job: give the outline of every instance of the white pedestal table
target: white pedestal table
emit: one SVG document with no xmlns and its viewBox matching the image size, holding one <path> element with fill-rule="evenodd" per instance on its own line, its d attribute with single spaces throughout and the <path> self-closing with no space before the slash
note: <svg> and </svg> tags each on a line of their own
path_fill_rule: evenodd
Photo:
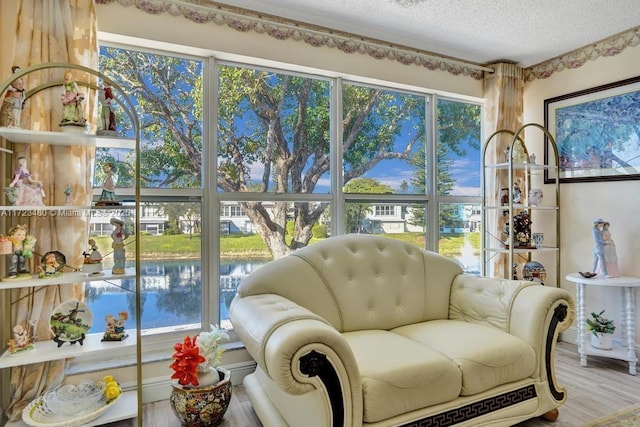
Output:
<svg viewBox="0 0 640 427">
<path fill-rule="evenodd" d="M 585 278 L 576 272 L 566 275 L 566 280 L 577 284 L 577 317 L 578 335 L 577 342 L 581 366 L 587 366 L 587 355 L 594 355 L 613 358 L 628 361 L 630 375 L 636 375 L 636 365 L 637 359 L 635 351 L 635 289 L 640 287 L 640 278 L 625 276 L 610 278 L 598 276 L 591 278 Z M 593 348 L 587 341 L 588 332 L 586 322 L 586 290 L 588 286 L 599 286 L 605 288 L 611 288 L 622 289 L 622 307 L 621 311 L 622 321 L 622 345 L 615 344 L 612 350 L 604 350 Z"/>
</svg>

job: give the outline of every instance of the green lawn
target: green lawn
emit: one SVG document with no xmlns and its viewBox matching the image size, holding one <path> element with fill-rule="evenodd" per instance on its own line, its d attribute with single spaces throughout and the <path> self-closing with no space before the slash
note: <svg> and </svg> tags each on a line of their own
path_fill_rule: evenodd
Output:
<svg viewBox="0 0 640 427">
<path fill-rule="evenodd" d="M 199 258 L 201 251 L 201 239 L 199 233 L 190 237 L 188 234 L 179 234 L 177 235 L 145 235 L 141 236 L 142 259 L 185 258 Z M 271 258 L 264 241 L 258 234 L 247 235 L 221 235 L 221 251 L 223 257 L 262 258 Z M 448 235 L 441 238 L 440 243 L 440 252 L 446 256 L 459 255 L 466 238 L 462 235 Z M 412 243 L 420 247 L 424 247 L 424 235 L 420 233 L 385 234 L 387 237 Z M 94 237 L 101 253 L 105 256 L 111 253 L 111 237 Z M 470 233 L 467 237 L 475 252 L 479 254 L 479 233 Z M 131 237 L 127 241 L 127 251 L 136 251 Z M 318 240 L 312 238 L 312 243 Z"/>
</svg>

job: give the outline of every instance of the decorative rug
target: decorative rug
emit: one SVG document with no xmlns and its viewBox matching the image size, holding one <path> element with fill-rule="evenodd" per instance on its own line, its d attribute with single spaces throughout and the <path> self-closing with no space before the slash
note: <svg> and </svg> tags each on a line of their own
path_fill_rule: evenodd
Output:
<svg viewBox="0 0 640 427">
<path fill-rule="evenodd" d="M 597 419 L 585 425 L 584 427 L 635 427 L 640 426 L 640 404 L 638 404 L 624 409 L 604 417 Z"/>
</svg>

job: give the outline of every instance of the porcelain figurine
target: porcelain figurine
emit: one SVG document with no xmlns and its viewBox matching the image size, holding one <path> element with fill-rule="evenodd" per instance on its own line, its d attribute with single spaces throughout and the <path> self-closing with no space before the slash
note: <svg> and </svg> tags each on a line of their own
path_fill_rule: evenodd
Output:
<svg viewBox="0 0 640 427">
<path fill-rule="evenodd" d="M 602 237 L 605 243 L 604 250 L 604 260 L 608 277 L 619 277 L 621 274 L 619 270 L 617 253 L 615 243 L 613 239 L 609 230 L 610 224 L 605 221 L 602 227 Z"/>
<path fill-rule="evenodd" d="M 31 274 L 27 267 L 27 260 L 33 257 L 33 252 L 35 248 L 36 240 L 35 238 L 27 233 L 27 227 L 23 225 L 15 225 L 9 232 L 9 240 L 12 242 L 13 250 L 9 257 L 8 275 L 4 280 L 23 280 L 31 278 Z"/>
<path fill-rule="evenodd" d="M 38 321 L 30 322 L 28 329 L 20 324 L 13 326 L 13 339 L 9 340 L 8 347 L 8 352 L 12 355 L 35 349 L 35 326 Z"/>
<path fill-rule="evenodd" d="M 58 251 L 49 251 L 42 256 L 40 267 L 39 277 L 41 278 L 54 277 L 62 275 L 64 266 L 66 265 L 66 259 L 65 255 Z"/>
<path fill-rule="evenodd" d="M 122 204 L 119 202 L 115 192 L 116 182 L 116 178 L 113 170 L 114 166 L 112 162 L 108 162 L 103 165 L 103 171 L 105 174 L 105 178 L 102 185 L 102 192 L 100 198 L 98 202 L 96 202 L 96 206 L 116 206 Z"/>
<path fill-rule="evenodd" d="M 105 135 L 116 136 L 116 126 L 114 109 L 115 103 L 112 88 L 106 84 L 102 84 L 99 89 L 98 94 L 98 100 L 100 104 L 100 113 L 99 128 L 97 132 L 98 135 Z"/>
<path fill-rule="evenodd" d="M 18 157 L 18 165 L 14 172 L 12 181 L 9 183 L 9 187 L 6 192 L 8 198 L 9 204 L 19 206 L 44 206 L 43 198 L 47 195 L 45 195 L 43 183 L 32 176 L 27 165 L 27 159 L 24 157 Z"/>
<path fill-rule="evenodd" d="M 62 111 L 62 120 L 59 125 L 64 132 L 80 132 L 85 133 L 87 129 L 87 124 L 82 106 L 82 102 L 85 98 L 84 94 L 80 92 L 79 87 L 74 78 L 71 70 L 67 70 L 64 74 L 64 78 L 63 91 L 61 95 L 61 101 L 63 106 Z"/>
<path fill-rule="evenodd" d="M 99 250 L 94 239 L 89 239 L 88 242 L 90 248 L 90 252 L 83 252 L 84 260 L 83 265 L 81 271 L 93 275 L 97 275 L 102 274 L 103 267 L 102 260 L 102 255 Z"/>
<path fill-rule="evenodd" d="M 115 227 L 111 234 L 114 260 L 114 265 L 112 270 L 112 274 L 116 275 L 125 274 L 125 264 L 126 256 L 124 240 L 129 237 L 129 233 L 124 226 L 124 222 L 121 220 L 116 218 L 112 218 L 109 223 Z"/>
<path fill-rule="evenodd" d="M 593 222 L 592 235 L 594 241 L 593 252 L 594 255 L 592 268 L 592 272 L 600 274 L 604 276 L 608 276 L 607 267 L 605 261 L 605 246 L 606 244 L 603 237 L 603 227 L 604 221 L 602 218 L 598 218 Z"/>
<path fill-rule="evenodd" d="M 127 311 L 121 311 L 118 315 L 117 319 L 111 314 L 105 315 L 106 327 L 103 336 L 102 341 L 121 341 L 127 338 L 129 336 L 125 332 L 125 322 L 129 316 Z"/>
<path fill-rule="evenodd" d="M 529 190 L 528 203 L 531 206 L 537 206 L 541 204 L 543 199 L 543 193 L 541 189 L 533 188 Z"/>
<path fill-rule="evenodd" d="M 0 126 L 15 128 L 20 128 L 22 109 L 23 111 L 25 100 L 25 91 L 24 80 L 20 77 L 12 82 L 6 92 L 0 110 Z M 20 71 L 20 66 L 12 66 L 12 75 Z"/>
</svg>

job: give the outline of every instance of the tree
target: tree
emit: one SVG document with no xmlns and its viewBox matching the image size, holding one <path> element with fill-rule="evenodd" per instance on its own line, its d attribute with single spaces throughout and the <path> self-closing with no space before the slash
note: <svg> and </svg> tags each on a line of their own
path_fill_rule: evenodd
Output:
<svg viewBox="0 0 640 427">
<path fill-rule="evenodd" d="M 436 164 L 438 176 L 437 180 L 438 186 L 437 191 L 439 195 L 449 195 L 455 186 L 455 181 L 451 174 L 451 168 L 453 164 L 452 155 L 461 158 L 467 154 L 467 147 L 476 150 L 480 150 L 480 118 L 481 108 L 476 105 L 462 102 L 446 100 L 438 100 L 437 107 L 437 155 Z M 414 166 L 414 172 L 411 183 L 422 192 L 426 191 L 426 157 L 419 151 L 411 158 Z M 440 226 L 453 222 L 458 216 L 456 206 L 452 204 L 446 204 L 441 207 L 439 214 Z M 423 205 L 414 205 L 410 208 L 412 215 L 409 223 L 414 225 L 425 226 L 425 211 Z"/>
<path fill-rule="evenodd" d="M 217 185 L 220 191 L 312 195 L 321 179 L 330 172 L 331 129 L 330 82 L 323 80 L 218 64 L 218 152 Z M 103 48 L 100 63 L 101 69 L 129 92 L 136 99 L 144 144 L 141 175 L 146 186 L 179 188 L 199 186 L 202 163 L 202 85 L 201 66 L 198 62 L 114 48 Z M 383 160 L 398 159 L 408 161 L 424 138 L 425 97 L 345 84 L 342 92 L 343 120 L 344 184 L 363 175 Z M 314 226 L 326 210 L 328 203 L 275 201 L 271 203 L 256 201 L 241 201 L 243 206 L 255 229 L 262 237 L 275 258 L 308 244 Z M 294 220 L 293 238 L 285 240 L 286 219 Z M 402 132 L 410 126 L 413 132 Z"/>
</svg>

